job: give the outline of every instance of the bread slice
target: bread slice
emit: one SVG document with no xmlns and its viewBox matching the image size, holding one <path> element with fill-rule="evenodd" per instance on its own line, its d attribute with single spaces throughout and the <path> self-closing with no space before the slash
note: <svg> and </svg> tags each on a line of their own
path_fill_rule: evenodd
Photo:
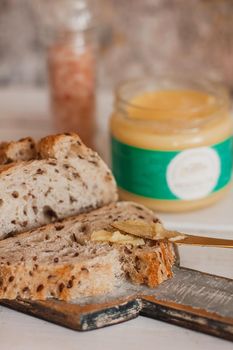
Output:
<svg viewBox="0 0 233 350">
<path fill-rule="evenodd" d="M 25 138 L 18 141 L 4 142 L 0 143 L 0 165 L 7 164 L 20 161 L 26 161 L 30 160 L 35 159 L 37 158 L 37 154 L 35 141 L 30 137 Z"/>
<path fill-rule="evenodd" d="M 101 230 L 108 230 L 114 221 L 135 220 L 140 219 L 150 223 L 159 221 L 151 211 L 142 206 L 127 202 L 117 202 L 88 213 L 66 219 L 60 222 L 48 225 L 0 242 L 0 299 L 10 299 L 21 298 L 43 300 L 50 298 L 56 298 L 62 300 L 71 301 L 83 296 L 92 296 L 112 292 L 125 280 L 154 287 L 172 276 L 172 267 L 175 259 L 175 255 L 172 243 L 165 241 L 157 241 L 145 240 L 145 245 L 138 246 L 95 242 L 91 241 L 92 231 Z"/>
<path fill-rule="evenodd" d="M 0 239 L 44 225 L 66 217 L 89 211 L 117 200 L 117 189 L 115 181 L 110 171 L 106 165 L 95 152 L 85 146 L 76 134 L 64 134 L 60 135 L 49 136 L 43 139 L 38 143 L 36 156 L 38 159 L 26 161 L 21 161 L 5 165 L 0 167 Z M 20 159 L 18 150 L 13 152 L 14 146 L 11 145 L 12 154 L 11 159 Z M 24 155 L 30 158 L 31 155 L 25 151 Z M 25 146 L 26 141 L 22 142 Z"/>
</svg>

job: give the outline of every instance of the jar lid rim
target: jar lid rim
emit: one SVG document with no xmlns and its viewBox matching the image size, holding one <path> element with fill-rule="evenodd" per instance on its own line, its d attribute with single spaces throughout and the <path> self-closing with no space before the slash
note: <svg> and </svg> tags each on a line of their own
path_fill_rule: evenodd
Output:
<svg viewBox="0 0 233 350">
<path fill-rule="evenodd" d="M 155 88 L 145 92 L 151 92 L 165 90 L 166 88 L 157 89 L 155 83 L 158 79 L 163 81 L 167 83 L 171 82 L 175 82 L 181 80 L 185 83 L 191 83 L 193 82 L 198 84 L 200 88 L 203 88 L 203 90 L 188 87 L 186 88 L 174 88 L 176 90 L 203 91 L 203 92 L 216 97 L 216 109 L 220 109 L 224 106 L 229 104 L 229 95 L 226 88 L 221 84 L 210 79 L 202 80 L 200 79 L 198 80 L 191 78 L 191 80 L 182 78 L 172 75 L 160 75 L 160 76 L 136 78 L 134 79 L 121 82 L 116 88 L 115 93 L 116 98 L 116 102 L 122 104 L 122 106 L 129 107 L 144 111 L 168 111 L 172 108 L 156 108 L 148 107 L 132 103 L 132 98 L 141 95 L 136 93 L 130 98 L 124 97 L 125 89 L 130 88 L 139 84 L 148 83 Z M 207 107 L 205 104 L 204 106 L 200 105 L 200 107 L 196 107 L 188 110 L 189 112 L 198 113 L 205 110 Z M 184 109 L 179 109 L 180 112 L 184 111 Z M 173 90 L 173 88 L 169 88 L 168 90 Z M 209 92 L 208 89 L 213 90 Z"/>
</svg>

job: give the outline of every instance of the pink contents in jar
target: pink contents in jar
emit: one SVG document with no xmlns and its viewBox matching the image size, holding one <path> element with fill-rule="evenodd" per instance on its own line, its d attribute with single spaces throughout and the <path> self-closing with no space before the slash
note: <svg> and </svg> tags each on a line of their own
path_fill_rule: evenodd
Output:
<svg viewBox="0 0 233 350">
<path fill-rule="evenodd" d="M 91 45 L 86 45 L 82 47 L 76 45 L 72 42 L 64 42 L 53 45 L 49 48 L 48 55 L 49 72 L 51 95 L 51 104 L 53 116 L 56 128 L 59 132 L 72 131 L 77 132 L 85 143 L 89 146 L 93 146 L 93 140 L 95 129 L 95 69 L 96 63 L 94 50 Z"/>
</svg>

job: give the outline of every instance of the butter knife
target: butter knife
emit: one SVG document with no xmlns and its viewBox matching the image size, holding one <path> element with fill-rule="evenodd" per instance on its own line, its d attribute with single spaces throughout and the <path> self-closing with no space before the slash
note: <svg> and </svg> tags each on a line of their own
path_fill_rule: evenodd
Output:
<svg viewBox="0 0 233 350">
<path fill-rule="evenodd" d="M 178 245 L 188 245 L 201 246 L 212 247 L 229 248 L 233 248 L 233 240 L 227 239 L 209 237 L 205 237 L 196 235 L 191 235 L 176 231 L 166 230 L 160 222 L 156 223 L 148 223 L 142 220 L 126 220 L 124 221 L 117 221 L 112 223 L 111 226 L 116 229 L 120 230 L 121 232 L 136 236 L 153 240 L 158 240 L 167 239 Z"/>
</svg>

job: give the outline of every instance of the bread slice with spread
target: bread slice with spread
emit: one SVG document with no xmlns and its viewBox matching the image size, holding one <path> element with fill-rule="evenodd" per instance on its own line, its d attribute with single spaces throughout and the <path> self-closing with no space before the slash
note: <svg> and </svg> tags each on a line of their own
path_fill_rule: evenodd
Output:
<svg viewBox="0 0 233 350">
<path fill-rule="evenodd" d="M 175 254 L 173 245 L 168 239 L 154 240 L 129 235 L 124 232 L 116 231 L 114 225 L 119 222 L 135 222 L 139 221 L 151 225 L 159 225 L 160 231 L 162 226 L 160 222 L 153 212 L 142 206 L 127 202 L 118 202 L 103 207 L 86 214 L 75 216 L 4 240 L 0 242 L 0 299 L 14 299 L 19 297 L 24 299 L 41 300 L 52 298 L 68 301 L 72 301 L 80 297 L 100 295 L 112 292 L 126 280 L 138 284 L 143 284 L 153 288 L 172 276 L 172 269 L 175 259 Z"/>
<path fill-rule="evenodd" d="M 77 134 L 71 133 L 45 137 L 36 144 L 33 140 L 29 138 L 13 143 L 3 143 L 0 147 L 1 163 L 8 163 L 0 166 L 0 239 L 22 232 L 71 216 L 90 211 L 116 201 L 118 197 L 115 180 L 107 166 L 96 153 L 84 145 Z"/>
</svg>

